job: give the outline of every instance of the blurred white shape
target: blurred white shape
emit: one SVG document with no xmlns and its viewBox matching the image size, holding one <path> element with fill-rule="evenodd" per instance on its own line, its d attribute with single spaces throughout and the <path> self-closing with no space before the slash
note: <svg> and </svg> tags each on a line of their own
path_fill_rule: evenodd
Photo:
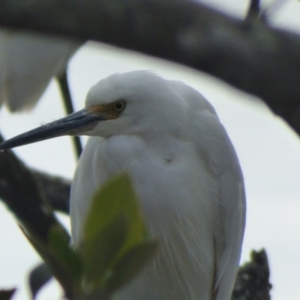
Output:
<svg viewBox="0 0 300 300">
<path fill-rule="evenodd" d="M 12 112 L 31 109 L 40 98 L 51 80 L 53 76 L 59 76 L 65 69 L 71 56 L 73 55 L 80 45 L 76 41 L 61 38 L 24 32 L 10 31 L 0 30 L 0 105 L 5 104 Z"/>
</svg>

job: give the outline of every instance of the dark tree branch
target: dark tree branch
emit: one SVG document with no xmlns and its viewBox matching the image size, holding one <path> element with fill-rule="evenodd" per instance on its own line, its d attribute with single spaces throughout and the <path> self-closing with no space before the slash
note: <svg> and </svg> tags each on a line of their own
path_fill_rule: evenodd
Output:
<svg viewBox="0 0 300 300">
<path fill-rule="evenodd" d="M 2 290 L 1 288 L 0 293 L 0 300 L 8 300 L 12 299 L 13 296 L 16 291 L 16 289 Z"/>
<path fill-rule="evenodd" d="M 32 174 L 39 189 L 44 195 L 46 199 L 53 209 L 67 214 L 69 213 L 69 203 L 70 191 L 71 181 L 57 176 L 52 176 L 36 170 L 31 169 L 31 174 Z"/>
<path fill-rule="evenodd" d="M 21 29 L 29 29 L 46 33 L 58 34 L 83 40 L 91 39 L 138 51 L 184 64 L 213 75 L 236 87 L 263 99 L 275 113 L 282 117 L 300 134 L 300 121 L 298 109 L 300 101 L 300 69 L 298 65 L 300 61 L 300 36 L 282 30 L 270 28 L 261 22 L 253 20 L 249 21 L 238 20 L 222 14 L 195 2 L 183 0 L 101 0 L 57 0 L 47 1 L 31 0 L 27 1 L 9 0 L 1 0 L 0 5 L 0 25 Z"/>
<path fill-rule="evenodd" d="M 24 228 L 28 236 L 42 241 L 42 242 L 47 243 L 49 229 L 57 223 L 57 221 L 50 207 L 41 194 L 37 186 L 33 177 L 30 172 L 22 162 L 14 155 L 12 151 L 0 151 L 0 198 L 12 212 Z M 1 136 L 0 139 L 2 141 Z"/>
<path fill-rule="evenodd" d="M 17 219 L 23 232 L 27 238 L 48 265 L 55 276 L 62 286 L 68 299 L 73 299 L 72 296 L 75 290 L 74 285 L 76 283 L 70 280 L 70 275 L 60 260 L 59 256 L 55 256 L 55 252 L 51 251 L 51 245 L 49 249 L 49 235 L 52 229 L 59 230 L 60 238 L 69 239 L 69 235 L 57 220 L 50 205 L 46 201 L 39 189 L 32 174 L 20 160 L 14 155 L 12 151 L 0 151 L 0 200 L 4 202 Z M 1 136 L 0 141 L 2 141 Z"/>
<path fill-rule="evenodd" d="M 252 250 L 251 257 L 251 261 L 240 267 L 238 272 L 233 294 L 231 300 L 271 300 L 270 291 L 272 286 L 269 282 L 269 277 L 270 273 L 267 255 L 264 249 L 257 252 Z"/>
</svg>

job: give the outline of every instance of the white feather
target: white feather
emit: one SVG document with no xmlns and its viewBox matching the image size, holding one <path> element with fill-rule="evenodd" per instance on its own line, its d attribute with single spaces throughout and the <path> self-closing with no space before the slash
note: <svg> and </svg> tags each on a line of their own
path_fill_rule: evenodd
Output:
<svg viewBox="0 0 300 300">
<path fill-rule="evenodd" d="M 238 266 L 243 236 L 245 219 L 245 199 L 242 174 L 236 154 L 229 138 L 211 105 L 196 91 L 180 82 L 167 81 L 149 72 L 138 71 L 122 74 L 116 74 L 98 83 L 89 93 L 87 99 L 87 106 L 109 103 L 121 99 L 126 102 L 126 108 L 118 119 L 100 122 L 90 134 L 100 137 L 91 137 L 80 159 L 72 186 L 71 201 L 72 234 L 75 245 L 79 243 L 84 219 L 89 208 L 91 198 L 96 189 L 108 179 L 125 170 L 129 172 L 139 199 L 147 226 L 152 236 L 159 239 L 161 244 L 157 255 L 153 262 L 125 288 L 116 295 L 116 299 L 121 300 L 141 299 L 146 300 L 226 300 L 230 298 Z"/>
</svg>

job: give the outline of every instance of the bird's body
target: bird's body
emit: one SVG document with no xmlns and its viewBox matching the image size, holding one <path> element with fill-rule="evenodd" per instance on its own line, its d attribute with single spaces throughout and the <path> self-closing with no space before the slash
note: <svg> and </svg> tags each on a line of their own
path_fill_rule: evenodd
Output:
<svg viewBox="0 0 300 300">
<path fill-rule="evenodd" d="M 138 119 L 130 118 L 125 120 L 127 126 L 121 127 L 111 121 L 110 133 L 101 134 L 105 138 L 91 137 L 78 164 L 72 187 L 71 202 L 72 236 L 76 245 L 80 239 L 80 234 L 85 215 L 89 207 L 89 201 L 100 185 L 113 176 L 123 171 L 127 171 L 132 179 L 148 228 L 152 236 L 158 238 L 161 244 L 158 254 L 150 266 L 132 283 L 120 293 L 116 299 L 195 300 L 229 299 L 239 260 L 244 224 L 244 193 L 241 171 L 232 145 L 212 106 L 195 90 L 179 82 L 166 81 L 148 72 L 132 72 L 126 76 L 117 74 L 99 83 L 88 94 L 87 107 L 94 105 L 102 100 L 101 104 L 120 99 L 125 100 L 127 106 L 123 114 L 132 106 L 139 105 L 141 113 Z M 135 95 L 142 96 L 139 100 Z M 158 91 L 162 97 L 157 97 Z"/>
<path fill-rule="evenodd" d="M 150 72 L 142 71 L 113 75 L 99 82 L 88 93 L 85 109 L 55 122 L 10 140 L 0 146 L 3 149 L 67 134 L 83 134 L 91 136 L 79 161 L 72 186 L 71 197 L 71 212 L 72 236 L 75 247 L 80 244 L 82 227 L 94 193 L 108 179 L 124 171 L 128 172 L 137 195 L 150 235 L 160 241 L 158 252 L 152 262 L 131 282 L 115 295 L 117 300 L 229 300 L 232 290 L 239 262 L 245 222 L 245 198 L 242 174 L 236 154 L 227 133 L 221 124 L 212 106 L 195 90 L 180 82 L 164 80 Z"/>
</svg>

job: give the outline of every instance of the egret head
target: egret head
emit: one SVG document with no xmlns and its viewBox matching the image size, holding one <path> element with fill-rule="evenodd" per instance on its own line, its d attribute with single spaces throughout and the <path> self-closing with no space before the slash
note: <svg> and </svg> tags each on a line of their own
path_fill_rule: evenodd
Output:
<svg viewBox="0 0 300 300">
<path fill-rule="evenodd" d="M 93 113 L 98 114 L 106 119 L 106 122 L 99 122 L 88 135 L 94 135 L 106 137 L 117 134 L 143 134 L 151 132 L 156 133 L 166 131 L 178 132 L 178 125 L 185 119 L 186 103 L 171 86 L 170 81 L 165 80 L 151 72 L 147 71 L 134 71 L 132 72 L 112 75 L 101 81 L 91 88 L 87 95 L 86 104 L 86 108 Z"/>
<path fill-rule="evenodd" d="M 87 96 L 85 108 L 66 117 L 37 128 L 8 140 L 0 145 L 0 150 L 7 149 L 56 137 L 66 135 L 82 135 L 108 137 L 119 134 L 123 135 L 130 134 L 161 134 L 164 132 L 171 134 L 176 134 L 180 126 L 186 119 L 186 103 L 184 99 L 180 97 L 169 81 L 165 80 L 150 72 L 146 71 L 134 71 L 132 72 L 112 75 L 102 80 L 90 89 Z"/>
</svg>

